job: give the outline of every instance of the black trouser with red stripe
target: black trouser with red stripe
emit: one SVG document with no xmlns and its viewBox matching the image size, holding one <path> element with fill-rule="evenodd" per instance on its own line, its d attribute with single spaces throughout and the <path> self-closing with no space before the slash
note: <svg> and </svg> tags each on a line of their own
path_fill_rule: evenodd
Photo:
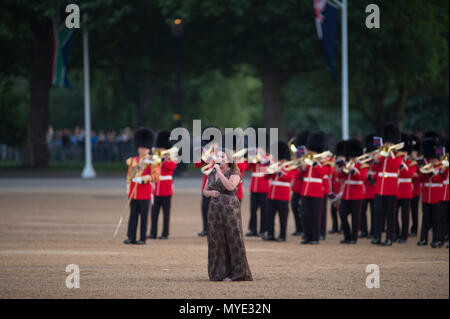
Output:
<svg viewBox="0 0 450 319">
<path fill-rule="evenodd" d="M 136 235 L 138 219 L 140 215 L 140 240 L 145 242 L 146 237 L 148 218 L 148 213 L 150 202 L 150 200 L 139 200 L 133 199 L 130 203 L 130 213 L 128 227 L 127 235 L 129 240 L 136 241 Z"/>
<path fill-rule="evenodd" d="M 269 217 L 268 220 L 268 237 L 274 237 L 275 231 L 275 216 L 278 211 L 280 225 L 280 233 L 279 238 L 286 239 L 286 235 L 288 216 L 289 202 L 287 201 L 279 200 L 267 199 L 267 208 Z"/>
<path fill-rule="evenodd" d="M 364 199 L 362 202 L 362 206 L 360 222 L 360 227 L 361 233 L 373 235 L 374 234 L 375 222 L 374 200 L 372 199 Z M 368 207 L 370 207 L 370 232 L 368 229 L 368 220 L 367 216 L 368 212 Z"/>
<path fill-rule="evenodd" d="M 374 201 L 375 215 L 376 229 L 375 227 L 374 237 L 381 240 L 381 234 L 385 224 L 387 224 L 386 231 L 386 239 L 393 240 L 394 230 L 394 221 L 396 206 L 396 196 L 376 195 Z"/>
<path fill-rule="evenodd" d="M 303 232 L 302 222 L 301 211 L 300 207 L 301 195 L 298 193 L 293 192 L 292 194 L 291 201 L 291 206 L 294 217 L 296 229 L 296 232 Z"/>
<path fill-rule="evenodd" d="M 331 205 L 331 209 L 332 227 L 332 231 L 337 232 L 339 231 L 338 220 L 338 211 L 334 204 Z"/>
<path fill-rule="evenodd" d="M 203 231 L 207 232 L 206 231 L 207 227 L 207 217 L 208 213 L 209 205 L 210 198 L 203 195 L 202 196 L 201 208 L 202 214 L 203 227 Z"/>
<path fill-rule="evenodd" d="M 267 193 L 261 193 L 251 192 L 250 199 L 250 213 L 249 230 L 256 233 L 257 231 L 257 213 L 258 207 L 260 210 L 260 233 L 263 233 L 267 231 Z"/>
<path fill-rule="evenodd" d="M 301 203 L 301 208 L 303 219 L 304 241 L 319 241 L 320 225 L 319 223 L 320 219 L 322 201 L 322 197 L 315 197 L 303 196 Z"/>
<path fill-rule="evenodd" d="M 328 196 L 329 195 L 324 195 L 323 200 L 322 198 L 320 221 L 320 234 L 325 240 L 326 234 L 327 214 L 327 206 L 328 200 L 327 202 Z"/>
<path fill-rule="evenodd" d="M 411 229 L 411 233 L 417 234 L 418 230 L 418 214 L 419 208 L 420 196 L 414 196 L 411 201 L 411 216 L 412 222 Z"/>
<path fill-rule="evenodd" d="M 169 234 L 170 211 L 171 203 L 171 196 L 155 196 L 155 197 L 151 213 L 151 227 L 150 236 L 157 236 L 158 219 L 160 210 L 161 207 L 163 211 L 163 229 L 162 236 L 168 236 Z"/>
<path fill-rule="evenodd" d="M 431 228 L 433 229 L 432 241 L 434 242 L 439 241 L 444 242 L 442 227 L 443 217 L 442 207 L 439 203 L 433 204 L 422 203 L 422 220 L 421 235 L 420 240 L 423 241 L 428 242 L 428 233 Z"/>
<path fill-rule="evenodd" d="M 342 223 L 342 227 L 344 234 L 344 240 L 351 241 L 357 241 L 359 229 L 362 204 L 362 200 L 341 200 L 340 209 L 340 214 Z M 351 215 L 351 230 L 350 228 L 348 220 L 348 215 Z"/>
<path fill-rule="evenodd" d="M 397 199 L 397 205 L 395 221 L 396 221 L 396 225 L 394 226 L 396 230 L 395 233 L 398 239 L 408 240 L 409 230 L 409 213 L 410 209 L 411 199 L 404 199 L 400 198 L 402 199 Z M 400 215 L 401 225 L 398 224 L 398 220 L 399 212 L 400 210 Z"/>
</svg>

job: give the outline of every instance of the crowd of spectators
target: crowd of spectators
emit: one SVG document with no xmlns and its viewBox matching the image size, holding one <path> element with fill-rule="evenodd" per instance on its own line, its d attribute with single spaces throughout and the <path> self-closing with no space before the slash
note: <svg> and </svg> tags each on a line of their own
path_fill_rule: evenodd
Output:
<svg viewBox="0 0 450 319">
<path fill-rule="evenodd" d="M 93 161 L 112 162 L 121 161 L 133 152 L 132 139 L 133 135 L 133 131 L 128 127 L 117 132 L 113 130 L 100 130 L 97 132 L 92 130 L 90 134 L 92 149 Z M 56 161 L 69 161 L 80 162 L 84 161 L 85 135 L 84 128 L 76 127 L 72 130 L 67 128 L 54 130 L 51 126 L 47 134 L 47 143 L 51 160 Z"/>
</svg>

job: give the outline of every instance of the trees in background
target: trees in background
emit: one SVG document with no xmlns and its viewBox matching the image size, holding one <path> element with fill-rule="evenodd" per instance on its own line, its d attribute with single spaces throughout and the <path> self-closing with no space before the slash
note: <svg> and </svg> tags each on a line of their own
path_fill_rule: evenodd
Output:
<svg viewBox="0 0 450 319">
<path fill-rule="evenodd" d="M 89 13 L 92 111 L 93 129 L 117 129 L 127 126 L 149 125 L 157 129 L 172 127 L 175 101 L 175 42 L 171 32 L 171 24 L 176 17 L 182 18 L 184 27 L 182 42 L 183 125 L 189 127 L 191 118 L 198 118 L 209 124 L 238 127 L 254 126 L 279 127 L 281 137 L 287 137 L 289 129 L 316 128 L 340 134 L 340 84 L 332 81 L 316 34 L 312 2 L 291 0 L 181 1 L 170 0 L 144 1 L 94 0 L 80 3 L 81 11 Z M 371 1 L 355 0 L 349 3 L 350 133 L 379 130 L 388 119 L 413 130 L 425 125 L 421 119 L 431 119 L 442 114 L 436 125 L 448 129 L 448 1 L 399 0 L 380 3 L 381 29 L 365 28 L 365 7 Z M 35 167 L 47 165 L 45 134 L 49 124 L 58 127 L 83 125 L 82 30 L 76 30 L 69 59 L 69 78 L 73 87 L 72 91 L 50 86 L 51 40 L 50 18 L 55 12 L 54 1 L 4 0 L 0 6 L 0 45 L 4 48 L 0 62 L 0 142 L 11 144 L 23 143 L 26 147 L 26 164 Z M 335 62 L 338 73 L 340 69 L 340 43 L 339 36 Z"/>
</svg>

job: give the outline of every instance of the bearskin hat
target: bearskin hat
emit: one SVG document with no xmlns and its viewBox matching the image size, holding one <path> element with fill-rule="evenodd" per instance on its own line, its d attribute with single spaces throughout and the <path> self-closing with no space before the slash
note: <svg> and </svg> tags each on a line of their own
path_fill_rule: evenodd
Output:
<svg viewBox="0 0 450 319">
<path fill-rule="evenodd" d="M 155 143 L 155 147 L 160 148 L 168 149 L 171 148 L 172 144 L 170 140 L 170 132 L 166 130 L 162 130 L 157 133 L 156 141 Z"/>
<path fill-rule="evenodd" d="M 410 135 L 410 137 L 412 141 L 412 150 L 416 151 L 420 153 L 421 151 L 421 143 L 420 138 L 415 135 Z"/>
<path fill-rule="evenodd" d="M 369 134 L 365 136 L 364 143 L 364 151 L 367 153 L 374 151 L 376 148 L 375 144 L 374 146 L 373 138 L 377 135 L 373 134 Z"/>
<path fill-rule="evenodd" d="M 438 146 L 438 145 L 435 139 L 428 137 L 429 138 L 425 138 L 422 142 L 422 153 L 426 159 L 430 159 L 437 158 L 436 151 L 436 146 Z"/>
<path fill-rule="evenodd" d="M 336 144 L 335 153 L 336 156 L 345 156 L 345 149 L 346 141 L 342 140 Z"/>
<path fill-rule="evenodd" d="M 385 143 L 388 142 L 395 144 L 399 143 L 400 141 L 400 131 L 398 127 L 393 123 L 387 123 L 383 129 L 383 140 Z"/>
<path fill-rule="evenodd" d="M 298 147 L 303 145 L 306 146 L 308 137 L 309 136 L 311 132 L 308 130 L 302 130 L 302 131 L 298 133 L 294 140 L 294 144 Z"/>
<path fill-rule="evenodd" d="M 153 130 L 147 127 L 142 127 L 135 130 L 133 140 L 136 148 L 143 147 L 151 149 L 153 145 L 154 135 Z"/>
<path fill-rule="evenodd" d="M 401 151 L 407 152 L 409 155 L 413 149 L 413 141 L 410 135 L 402 132 L 401 135 L 401 142 L 405 143 L 404 144 L 404 148 Z"/>
<path fill-rule="evenodd" d="M 348 159 L 349 158 L 357 157 L 363 154 L 363 146 L 361 142 L 357 139 L 350 139 L 346 141 L 345 146 L 345 155 Z"/>
<path fill-rule="evenodd" d="M 324 135 L 322 132 L 313 132 L 308 136 L 307 140 L 307 144 L 306 146 L 309 151 L 311 151 L 319 153 L 323 152 L 325 148 L 325 144 Z"/>
<path fill-rule="evenodd" d="M 278 144 L 278 160 L 290 160 L 291 156 L 289 147 L 288 147 L 287 143 L 283 142 L 284 141 L 280 141 L 276 144 Z"/>
<path fill-rule="evenodd" d="M 437 132 L 433 131 L 428 131 L 423 135 L 424 139 L 427 138 L 431 138 L 435 140 L 437 144 L 437 146 L 441 145 L 442 139 L 441 141 L 441 137 Z"/>
</svg>

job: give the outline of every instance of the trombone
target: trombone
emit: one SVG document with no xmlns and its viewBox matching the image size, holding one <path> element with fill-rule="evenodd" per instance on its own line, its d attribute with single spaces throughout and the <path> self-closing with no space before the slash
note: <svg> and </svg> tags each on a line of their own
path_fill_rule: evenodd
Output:
<svg viewBox="0 0 450 319">
<path fill-rule="evenodd" d="M 385 144 L 380 147 L 379 151 L 381 156 L 386 157 L 393 151 L 397 151 L 404 148 L 404 142 L 400 142 L 402 143 L 395 144 L 390 146 L 388 146 Z"/>
<path fill-rule="evenodd" d="M 328 157 L 333 156 L 332 152 L 328 151 L 326 151 L 315 155 L 310 152 L 308 152 L 300 158 L 283 163 L 281 167 L 286 171 L 290 171 L 296 169 L 303 164 L 309 165 L 309 166 L 313 165 L 314 161 L 321 161 L 327 158 Z M 325 163 L 325 165 L 330 165 L 332 164 Z"/>
</svg>

